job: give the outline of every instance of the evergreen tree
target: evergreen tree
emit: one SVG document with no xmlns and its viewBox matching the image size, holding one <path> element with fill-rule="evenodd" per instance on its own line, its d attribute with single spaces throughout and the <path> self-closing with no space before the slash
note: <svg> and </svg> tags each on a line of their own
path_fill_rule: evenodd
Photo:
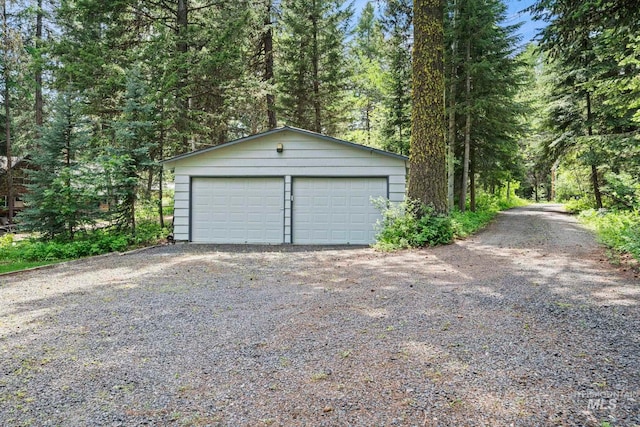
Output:
<svg viewBox="0 0 640 427">
<path fill-rule="evenodd" d="M 387 38 L 387 48 L 385 53 L 386 71 L 384 79 L 384 102 L 386 117 L 382 126 L 383 148 L 401 154 L 408 155 L 411 131 L 411 116 L 412 94 L 411 80 L 412 70 L 412 32 L 413 0 L 387 0 L 385 6 L 382 20 Z"/>
<path fill-rule="evenodd" d="M 525 110 L 517 100 L 517 96 L 524 78 L 521 69 L 521 65 L 515 58 L 515 52 L 518 41 L 515 33 L 519 25 L 505 25 L 506 7 L 502 0 L 468 0 L 462 4 L 469 8 L 464 18 L 461 7 L 460 24 L 461 30 L 465 32 L 465 62 L 462 67 L 465 74 L 464 89 L 460 84 L 460 93 L 465 93 L 464 122 L 464 147 L 462 159 L 463 172 L 460 199 L 460 206 L 463 211 L 466 194 L 467 176 L 470 181 L 473 173 L 478 174 L 480 183 L 489 188 L 494 188 L 515 179 L 519 179 L 523 175 L 521 153 L 518 143 L 522 132 L 521 117 Z M 475 189 L 469 181 L 470 199 L 474 200 Z M 475 208 L 473 202 L 470 207 Z"/>
<path fill-rule="evenodd" d="M 352 12 L 350 6 L 344 7 L 340 2 L 325 0 L 287 0 L 282 2 L 282 16 L 279 31 L 277 54 L 277 77 L 280 94 L 279 101 L 282 117 L 288 124 L 321 133 L 334 135 L 345 126 L 347 120 L 344 102 L 347 88 L 347 80 L 349 68 L 346 63 L 345 48 L 345 41 Z"/>
<path fill-rule="evenodd" d="M 89 166 L 83 161 L 79 161 L 79 155 L 87 150 L 88 140 L 87 126 L 80 121 L 77 109 L 78 101 L 68 94 L 63 94 L 58 99 L 51 123 L 43 129 L 37 150 L 32 152 L 31 161 L 34 167 L 30 172 L 28 187 L 29 191 L 25 197 L 26 208 L 19 216 L 23 230 L 41 233 L 46 238 L 60 238 L 73 240 L 78 229 L 95 221 L 99 199 L 94 177 L 95 171 L 91 170 L 96 164 Z"/>
<path fill-rule="evenodd" d="M 352 128 L 352 136 L 346 138 L 370 145 L 379 146 L 380 132 L 379 126 L 380 118 L 383 114 L 383 65 L 384 37 L 381 23 L 375 15 L 375 9 L 372 3 L 368 2 L 363 10 L 356 26 L 351 44 L 350 55 L 350 61 L 353 65 L 354 70 L 353 77 L 353 99 L 352 103 L 355 108 L 355 119 Z"/>
<path fill-rule="evenodd" d="M 446 21 L 446 46 L 450 48 L 445 56 L 447 80 L 448 146 L 448 204 L 452 203 L 454 178 L 458 178 L 458 205 L 460 210 L 465 210 L 469 198 L 471 208 L 475 210 L 475 187 L 476 179 L 486 187 L 494 188 L 521 175 L 518 140 L 520 134 L 522 107 L 516 99 L 522 78 L 518 62 L 514 59 L 517 39 L 514 35 L 517 26 L 504 25 L 506 7 L 501 0 L 457 0 L 450 3 Z M 453 158 L 459 159 L 457 172 L 452 164 Z"/>
<path fill-rule="evenodd" d="M 640 75 L 633 59 L 638 45 L 635 35 L 640 29 L 640 13 L 635 2 L 616 0 L 601 2 L 592 0 L 538 0 L 531 9 L 536 18 L 549 21 L 541 33 L 541 45 L 556 70 L 553 97 L 555 108 L 551 113 L 549 123 L 558 136 L 548 147 L 548 151 L 558 160 L 564 155 L 579 153 L 579 157 L 591 170 L 592 190 L 596 207 L 603 207 L 602 181 L 615 154 L 610 148 L 624 140 L 633 147 L 635 140 L 621 136 L 638 130 L 638 125 L 633 121 L 638 109 L 633 82 Z"/>
<path fill-rule="evenodd" d="M 138 197 L 141 170 L 153 165 L 150 154 L 155 144 L 154 107 L 148 100 L 145 87 L 138 69 L 134 69 L 128 73 L 125 100 L 120 119 L 114 123 L 115 133 L 115 143 L 106 149 L 105 167 L 111 180 L 106 187 L 115 204 L 113 212 L 116 225 L 126 228 L 135 234 L 135 207 Z"/>
</svg>

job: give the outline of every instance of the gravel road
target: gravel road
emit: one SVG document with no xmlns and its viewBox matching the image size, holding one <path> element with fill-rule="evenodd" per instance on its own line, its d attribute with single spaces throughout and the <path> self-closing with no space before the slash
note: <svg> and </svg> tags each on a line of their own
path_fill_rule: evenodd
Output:
<svg viewBox="0 0 640 427">
<path fill-rule="evenodd" d="M 445 247 L 385 254 L 365 248 L 251 247 L 235 246 L 176 245 L 79 261 L 53 268 L 0 277 L 0 426 L 136 426 L 140 425 L 205 426 L 640 426 L 640 280 L 632 273 L 610 265 L 594 238 L 556 205 L 535 205 L 504 212 L 481 234 Z"/>
</svg>

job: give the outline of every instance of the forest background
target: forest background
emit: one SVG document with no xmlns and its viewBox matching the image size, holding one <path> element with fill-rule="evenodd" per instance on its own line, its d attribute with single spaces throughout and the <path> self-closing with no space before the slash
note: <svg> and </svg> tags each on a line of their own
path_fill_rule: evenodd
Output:
<svg viewBox="0 0 640 427">
<path fill-rule="evenodd" d="M 29 179 L 28 208 L 18 217 L 22 227 L 51 239 L 76 240 L 78 230 L 103 221 L 134 236 L 141 213 L 163 219 L 163 173 L 159 160 L 286 124 L 407 155 L 411 141 L 413 8 L 411 0 L 382 0 L 355 4 L 325 0 L 176 0 L 3 0 L 0 89 L 2 100 L 0 155 L 28 157 L 36 170 Z M 640 13 L 632 0 L 541 0 L 511 4 L 528 10 L 522 15 L 512 14 L 502 0 L 447 0 L 444 4 L 444 53 L 448 188 L 449 209 L 476 211 L 483 196 L 517 194 L 527 199 L 568 201 L 572 210 L 601 209 L 585 215 L 598 224 L 607 209 L 631 231 L 618 246 L 638 254 L 637 219 L 640 200 L 640 145 L 638 141 L 640 72 Z M 533 42 L 527 40 L 533 33 L 532 26 L 541 28 Z M 13 197 L 5 200 L 11 216 Z M 99 208 L 102 202 L 111 205 L 107 212 Z M 519 15 L 528 27 L 522 30 Z M 540 24 L 528 22 L 529 14 Z"/>
</svg>

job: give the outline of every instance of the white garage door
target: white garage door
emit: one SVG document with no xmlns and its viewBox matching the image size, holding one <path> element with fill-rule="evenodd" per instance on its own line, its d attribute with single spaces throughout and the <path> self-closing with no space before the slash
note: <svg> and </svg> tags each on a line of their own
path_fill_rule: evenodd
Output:
<svg viewBox="0 0 640 427">
<path fill-rule="evenodd" d="M 371 197 L 387 197 L 387 180 L 383 178 L 293 178 L 293 244 L 371 244 L 374 240 L 375 234 L 374 225 L 381 216 L 379 211 L 373 207 L 370 201 Z"/>
<path fill-rule="evenodd" d="M 201 243 L 256 243 L 279 244 L 283 243 L 284 221 L 284 180 L 280 178 L 194 178 L 192 182 L 192 228 L 191 241 Z"/>
</svg>

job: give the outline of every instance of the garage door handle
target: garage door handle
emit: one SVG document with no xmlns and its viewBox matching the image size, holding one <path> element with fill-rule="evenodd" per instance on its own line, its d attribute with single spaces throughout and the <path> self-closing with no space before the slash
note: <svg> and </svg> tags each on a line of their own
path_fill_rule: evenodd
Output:
<svg viewBox="0 0 640 427">
<path fill-rule="evenodd" d="M 290 201 L 293 202 L 294 200 L 294 198 L 292 194 L 290 197 Z"/>
</svg>

